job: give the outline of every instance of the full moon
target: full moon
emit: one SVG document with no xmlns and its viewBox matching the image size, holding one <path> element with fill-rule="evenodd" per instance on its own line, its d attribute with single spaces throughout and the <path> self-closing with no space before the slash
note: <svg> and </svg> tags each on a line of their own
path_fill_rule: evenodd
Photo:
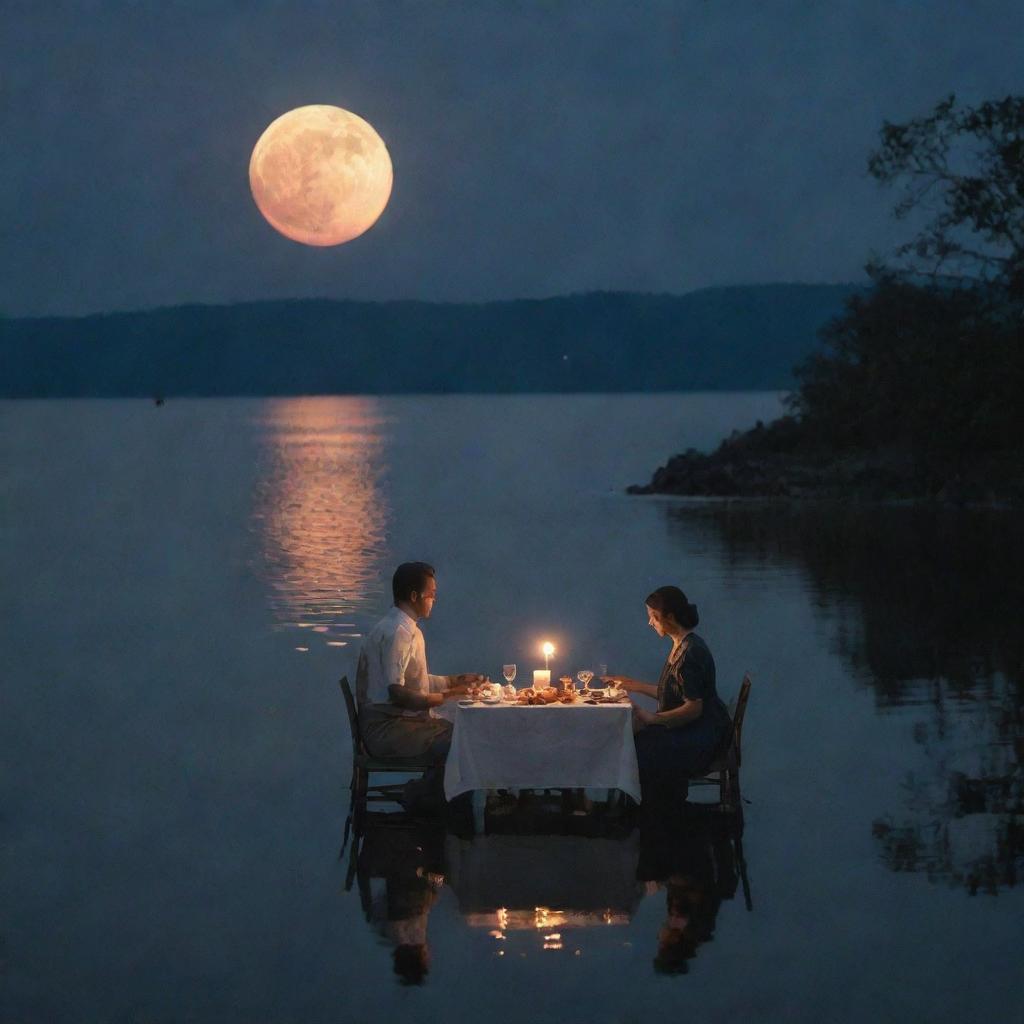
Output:
<svg viewBox="0 0 1024 1024">
<path fill-rule="evenodd" d="M 274 120 L 259 138 L 253 150 L 249 166 L 250 187 L 258 209 L 273 228 L 290 239 L 312 246 L 333 246 L 358 237 L 374 224 L 390 199 L 393 177 L 391 160 L 383 141 L 371 125 L 350 111 L 331 105 L 310 105 L 291 110 Z"/>
</svg>

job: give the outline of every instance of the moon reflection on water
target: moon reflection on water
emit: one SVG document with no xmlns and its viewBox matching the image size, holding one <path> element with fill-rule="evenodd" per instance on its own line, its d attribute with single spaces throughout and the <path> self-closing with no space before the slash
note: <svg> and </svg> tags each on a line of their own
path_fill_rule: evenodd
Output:
<svg viewBox="0 0 1024 1024">
<path fill-rule="evenodd" d="M 301 641 L 305 646 L 316 637 L 331 646 L 346 646 L 357 634 L 358 612 L 383 591 L 378 566 L 384 546 L 390 512 L 380 478 L 384 469 L 384 418 L 375 399 L 362 397 L 301 397 L 270 400 L 262 417 L 269 454 L 268 470 L 258 488 L 254 518 L 263 540 L 263 572 L 270 589 L 270 603 L 281 627 L 304 630 Z"/>
</svg>

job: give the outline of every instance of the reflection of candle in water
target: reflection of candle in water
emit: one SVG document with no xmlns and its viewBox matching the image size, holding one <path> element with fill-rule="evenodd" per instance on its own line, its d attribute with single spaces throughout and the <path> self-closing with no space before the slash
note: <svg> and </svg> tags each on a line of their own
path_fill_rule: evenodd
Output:
<svg viewBox="0 0 1024 1024">
<path fill-rule="evenodd" d="M 543 688 L 549 686 L 551 675 L 550 670 L 544 669 L 546 670 L 533 670 L 533 682 L 534 688 Z"/>
</svg>

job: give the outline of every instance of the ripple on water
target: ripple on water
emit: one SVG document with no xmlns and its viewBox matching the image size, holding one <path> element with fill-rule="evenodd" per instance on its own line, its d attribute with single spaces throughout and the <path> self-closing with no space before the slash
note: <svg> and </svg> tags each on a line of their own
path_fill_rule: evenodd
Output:
<svg viewBox="0 0 1024 1024">
<path fill-rule="evenodd" d="M 268 585 L 270 604 L 279 623 L 286 628 L 297 628 L 337 638 L 327 641 L 330 646 L 345 646 L 354 634 L 352 618 L 380 591 L 379 560 L 383 552 L 390 511 L 380 481 L 384 468 L 384 421 L 377 400 L 361 397 L 285 398 L 268 402 L 261 422 L 267 454 L 265 472 L 258 485 L 251 524 L 261 537 L 261 556 L 258 569 Z"/>
</svg>

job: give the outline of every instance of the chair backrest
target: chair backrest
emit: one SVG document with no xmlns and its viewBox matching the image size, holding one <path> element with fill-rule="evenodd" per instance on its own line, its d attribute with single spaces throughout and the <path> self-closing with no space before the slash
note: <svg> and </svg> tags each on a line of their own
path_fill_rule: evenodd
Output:
<svg viewBox="0 0 1024 1024">
<path fill-rule="evenodd" d="M 732 746 L 735 752 L 737 766 L 741 761 L 741 740 L 743 723 L 751 685 L 751 680 L 749 674 L 745 674 L 741 684 L 733 715 Z"/>
<path fill-rule="evenodd" d="M 340 687 L 344 696 L 352 735 L 353 753 L 359 754 L 364 752 L 359 725 L 358 715 L 355 701 L 347 677 L 343 676 L 340 680 Z"/>
</svg>

